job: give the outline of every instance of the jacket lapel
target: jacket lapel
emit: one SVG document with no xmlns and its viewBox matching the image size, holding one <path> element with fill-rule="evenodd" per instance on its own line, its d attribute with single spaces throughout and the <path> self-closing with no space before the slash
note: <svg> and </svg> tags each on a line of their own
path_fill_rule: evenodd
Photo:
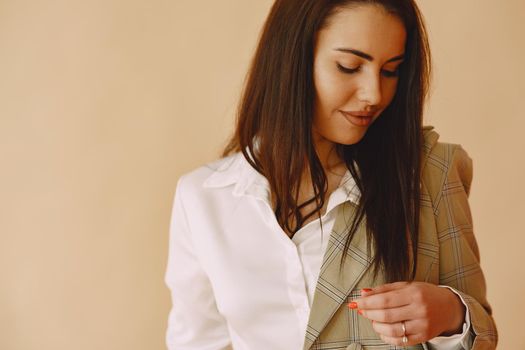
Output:
<svg viewBox="0 0 525 350">
<path fill-rule="evenodd" d="M 347 236 L 347 232 L 356 206 L 348 201 L 339 206 L 337 216 L 324 256 L 317 283 L 305 337 L 304 350 L 310 349 L 313 344 L 342 303 L 346 301 L 347 297 L 358 282 L 369 268 L 373 259 L 373 247 L 370 247 L 371 256 L 367 252 L 366 227 L 366 217 L 361 223 L 350 244 L 345 262 L 340 274 L 339 269 L 342 253 Z"/>
</svg>

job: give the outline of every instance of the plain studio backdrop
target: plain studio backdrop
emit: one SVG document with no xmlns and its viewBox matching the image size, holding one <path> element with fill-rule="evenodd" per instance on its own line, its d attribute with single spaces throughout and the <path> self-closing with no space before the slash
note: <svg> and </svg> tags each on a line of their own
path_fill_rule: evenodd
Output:
<svg viewBox="0 0 525 350">
<path fill-rule="evenodd" d="M 234 112 L 246 70 L 272 0 L 147 0 L 46 0 L 0 0 L 0 350 L 157 350 L 164 349 L 164 334 L 171 299 L 163 281 L 167 255 L 169 217 L 176 181 L 181 174 L 217 157 L 233 125 Z M 419 0 L 429 30 L 435 68 L 431 100 L 425 115 L 425 124 L 434 125 L 444 141 L 462 144 L 474 160 L 474 177 L 470 201 L 491 303 L 500 333 L 500 349 L 525 349 L 522 320 L 525 310 L 525 274 L 523 270 L 525 149 L 523 98 L 525 79 L 524 0 Z"/>
</svg>

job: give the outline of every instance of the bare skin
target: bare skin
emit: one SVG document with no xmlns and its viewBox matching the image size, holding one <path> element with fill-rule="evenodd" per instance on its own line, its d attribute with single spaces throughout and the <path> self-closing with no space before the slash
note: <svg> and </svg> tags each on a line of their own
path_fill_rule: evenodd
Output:
<svg viewBox="0 0 525 350">
<path fill-rule="evenodd" d="M 328 199 L 333 191 L 338 187 L 346 171 L 346 165 L 339 160 L 338 163 L 329 166 L 326 162 L 322 162 L 323 167 L 327 178 L 327 190 L 323 207 L 321 208 L 320 215 L 323 216 L 326 212 L 328 201 Z M 299 194 L 298 203 L 303 203 L 314 197 L 314 191 L 309 174 L 305 173 L 300 187 Z M 301 209 L 301 214 L 305 216 L 316 209 L 316 203 L 311 203 Z M 318 219 L 318 215 L 313 215 L 306 219 L 303 226 L 312 221 Z M 293 234 L 284 228 L 283 229 L 290 238 Z M 295 227 L 295 221 L 294 219 L 290 221 L 291 227 Z"/>
</svg>

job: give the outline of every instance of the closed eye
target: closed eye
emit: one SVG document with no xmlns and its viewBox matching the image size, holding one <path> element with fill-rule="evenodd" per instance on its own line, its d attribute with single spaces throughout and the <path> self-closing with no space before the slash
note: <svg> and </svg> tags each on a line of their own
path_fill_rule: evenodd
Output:
<svg viewBox="0 0 525 350">
<path fill-rule="evenodd" d="M 347 74 L 352 74 L 358 72 L 360 70 L 360 66 L 354 69 L 355 68 L 350 68 L 342 66 L 341 64 L 337 63 L 337 66 L 340 71 Z"/>
<path fill-rule="evenodd" d="M 337 62 L 337 66 L 338 70 L 346 74 L 352 74 L 356 73 L 360 71 L 361 65 L 356 68 L 351 68 L 345 67 L 338 63 Z M 392 71 L 384 70 L 382 71 L 384 76 L 389 77 L 398 77 L 399 75 L 399 65 L 396 70 Z"/>
</svg>

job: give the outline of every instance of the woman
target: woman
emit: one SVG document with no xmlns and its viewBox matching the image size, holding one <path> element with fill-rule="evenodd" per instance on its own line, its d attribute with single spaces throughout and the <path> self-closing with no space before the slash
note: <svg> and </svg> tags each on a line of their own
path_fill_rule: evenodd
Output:
<svg viewBox="0 0 525 350">
<path fill-rule="evenodd" d="M 472 176 L 471 160 L 461 146 L 437 142 L 438 134 L 429 127 L 422 127 L 422 114 L 430 73 L 430 57 L 424 23 L 414 0 L 331 1 L 327 0 L 276 0 L 267 19 L 240 104 L 236 131 L 220 160 L 184 175 L 178 182 L 172 215 L 170 247 L 166 281 L 172 293 L 173 306 L 169 319 L 167 342 L 169 349 L 393 349 L 395 345 L 417 349 L 495 349 L 497 336 L 486 294 L 467 198 Z"/>
</svg>

